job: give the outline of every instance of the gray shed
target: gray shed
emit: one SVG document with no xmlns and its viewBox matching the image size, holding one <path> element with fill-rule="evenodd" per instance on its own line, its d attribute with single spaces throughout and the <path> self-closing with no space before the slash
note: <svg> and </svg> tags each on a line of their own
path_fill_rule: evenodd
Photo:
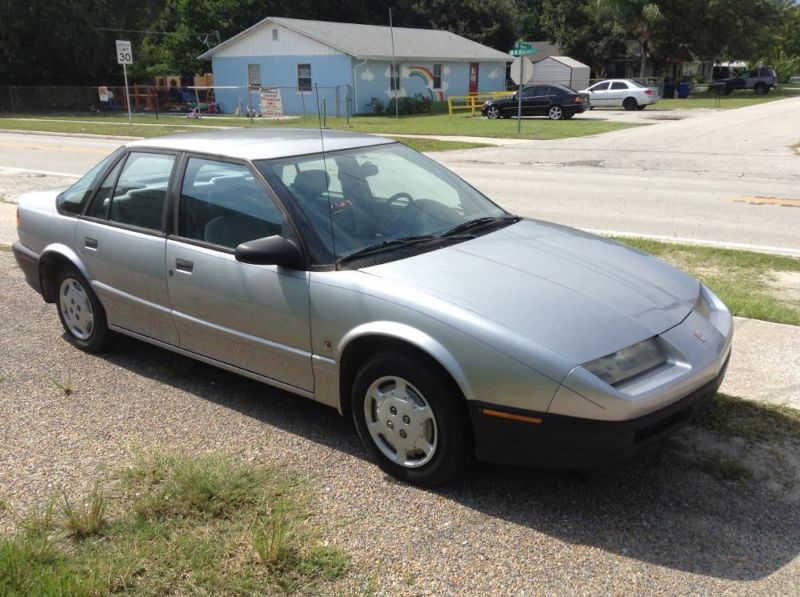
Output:
<svg viewBox="0 0 800 597">
<path fill-rule="evenodd" d="M 571 58 L 562 56 L 549 56 L 533 65 L 533 74 L 531 82 L 538 84 L 558 84 L 567 86 L 575 90 L 585 89 L 589 86 L 590 74 L 590 67 Z"/>
</svg>

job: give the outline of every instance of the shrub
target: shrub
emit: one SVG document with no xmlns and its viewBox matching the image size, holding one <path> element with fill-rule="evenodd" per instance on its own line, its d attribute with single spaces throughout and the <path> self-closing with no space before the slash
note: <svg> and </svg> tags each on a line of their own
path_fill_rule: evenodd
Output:
<svg viewBox="0 0 800 597">
<path fill-rule="evenodd" d="M 368 105 L 372 108 L 373 112 L 377 115 L 382 115 L 385 111 L 385 104 L 381 99 L 373 96 L 370 100 Z"/>
</svg>

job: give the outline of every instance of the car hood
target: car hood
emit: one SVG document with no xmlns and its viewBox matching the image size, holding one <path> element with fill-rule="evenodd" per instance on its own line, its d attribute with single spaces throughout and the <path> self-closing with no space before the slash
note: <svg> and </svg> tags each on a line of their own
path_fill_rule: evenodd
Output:
<svg viewBox="0 0 800 597">
<path fill-rule="evenodd" d="M 366 268 L 361 271 L 386 280 L 408 286 L 459 307 L 507 329 L 509 334 L 521 334 L 578 364 L 610 353 L 665 331 L 681 322 L 691 310 L 699 292 L 699 283 L 684 273 L 649 255 L 617 242 L 559 225 L 532 220 L 524 220 L 510 226 L 468 241 L 413 257 Z"/>
</svg>

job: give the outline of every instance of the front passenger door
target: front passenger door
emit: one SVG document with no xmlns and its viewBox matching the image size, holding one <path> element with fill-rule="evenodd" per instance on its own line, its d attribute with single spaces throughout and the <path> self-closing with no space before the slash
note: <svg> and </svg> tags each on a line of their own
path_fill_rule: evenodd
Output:
<svg viewBox="0 0 800 597">
<path fill-rule="evenodd" d="M 195 157 L 187 159 L 179 200 L 176 233 L 168 238 L 166 250 L 168 285 L 174 320 L 180 334 L 180 346 L 184 349 L 297 388 L 313 391 L 309 319 L 308 272 L 274 266 L 245 264 L 235 260 L 234 251 L 239 243 L 279 234 L 294 241 L 294 232 L 287 218 L 251 169 L 245 164 Z"/>
</svg>

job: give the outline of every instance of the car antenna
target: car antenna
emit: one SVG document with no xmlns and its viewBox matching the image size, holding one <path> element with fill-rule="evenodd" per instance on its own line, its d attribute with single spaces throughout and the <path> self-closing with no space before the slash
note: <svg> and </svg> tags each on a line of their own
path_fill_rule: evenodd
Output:
<svg viewBox="0 0 800 597">
<path fill-rule="evenodd" d="M 324 143 L 324 136 L 322 122 L 322 116 L 320 110 L 320 106 L 318 84 L 314 83 L 318 118 L 323 164 L 326 177 L 329 179 Z M 334 266 L 336 268 L 338 268 L 337 261 L 337 255 L 335 243 L 335 237 L 333 223 L 333 212 L 330 195 L 330 182 L 326 186 L 327 204 L 328 202 L 330 227 Z"/>
</svg>

